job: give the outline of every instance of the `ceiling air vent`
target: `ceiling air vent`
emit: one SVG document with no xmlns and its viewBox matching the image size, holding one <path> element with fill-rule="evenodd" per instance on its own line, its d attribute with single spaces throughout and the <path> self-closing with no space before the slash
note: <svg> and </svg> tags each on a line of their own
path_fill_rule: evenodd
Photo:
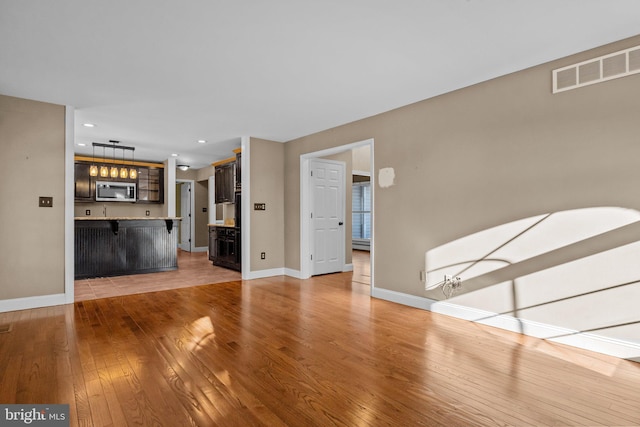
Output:
<svg viewBox="0 0 640 427">
<path fill-rule="evenodd" d="M 586 61 L 561 68 L 552 71 L 553 85 L 553 93 L 561 92 L 613 79 L 640 73 L 640 45 L 632 48 L 595 58 Z"/>
</svg>

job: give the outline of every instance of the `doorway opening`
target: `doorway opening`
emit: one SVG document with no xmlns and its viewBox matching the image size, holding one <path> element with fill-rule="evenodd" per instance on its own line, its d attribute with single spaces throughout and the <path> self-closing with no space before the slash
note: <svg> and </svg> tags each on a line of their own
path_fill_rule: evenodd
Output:
<svg viewBox="0 0 640 427">
<path fill-rule="evenodd" d="M 373 292 L 374 284 L 374 276 L 372 268 L 375 248 L 374 243 L 374 214 L 373 210 L 374 202 L 374 178 L 372 173 L 374 156 L 374 139 L 366 140 L 301 155 L 300 160 L 300 186 L 301 190 L 300 201 L 300 277 L 304 279 L 311 277 L 314 271 L 312 256 L 314 251 L 313 226 L 311 216 L 313 208 L 313 192 L 309 191 L 311 183 L 312 160 L 338 155 L 345 152 L 352 153 L 359 148 L 368 146 L 368 157 L 363 165 L 356 165 L 353 161 L 348 165 L 347 170 L 343 179 L 348 186 L 349 197 L 346 199 L 351 199 L 351 188 L 353 172 L 356 171 L 360 174 L 364 173 L 370 177 L 370 192 L 371 206 L 369 214 L 369 224 L 370 232 L 369 245 L 370 251 L 358 251 L 359 261 L 363 260 L 365 255 L 369 255 L 365 261 L 368 270 L 366 276 Z M 343 249 L 347 255 L 343 267 L 343 271 L 350 271 L 354 269 L 351 244 L 353 222 L 351 200 L 347 201 L 344 221 L 349 223 L 346 229 Z M 361 275 L 360 281 L 364 282 L 366 275 Z"/>
<path fill-rule="evenodd" d="M 188 252 L 192 252 L 193 248 L 193 240 L 195 236 L 195 222 L 193 216 L 193 212 L 195 211 L 194 180 L 184 180 L 176 179 L 176 216 L 181 217 L 178 239 L 178 247 L 182 250 Z"/>
</svg>

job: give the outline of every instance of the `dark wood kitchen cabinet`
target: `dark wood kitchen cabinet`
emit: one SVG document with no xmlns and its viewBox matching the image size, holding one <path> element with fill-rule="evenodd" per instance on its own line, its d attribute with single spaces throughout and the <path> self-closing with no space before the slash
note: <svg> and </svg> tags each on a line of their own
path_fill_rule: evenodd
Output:
<svg viewBox="0 0 640 427">
<path fill-rule="evenodd" d="M 234 203 L 235 185 L 235 174 L 236 162 L 231 162 L 226 164 L 215 167 L 215 203 Z"/>
<path fill-rule="evenodd" d="M 142 167 L 138 167 L 138 193 L 137 198 L 139 203 L 164 203 L 164 170 L 160 168 Z"/>
<path fill-rule="evenodd" d="M 94 201 L 95 187 L 95 183 L 89 173 L 90 164 L 76 162 L 74 169 L 74 195 L 76 201 Z"/>
<path fill-rule="evenodd" d="M 236 154 L 236 163 L 235 184 L 235 191 L 241 191 L 242 186 L 241 175 L 241 164 L 242 154 L 239 150 Z"/>
<path fill-rule="evenodd" d="M 209 259 L 210 261 L 214 261 L 217 255 L 216 245 L 217 235 L 217 227 L 213 226 L 209 226 Z"/>
<path fill-rule="evenodd" d="M 214 265 L 231 269 L 241 272 L 241 233 L 239 228 L 219 226 L 209 226 L 209 258 Z"/>
</svg>

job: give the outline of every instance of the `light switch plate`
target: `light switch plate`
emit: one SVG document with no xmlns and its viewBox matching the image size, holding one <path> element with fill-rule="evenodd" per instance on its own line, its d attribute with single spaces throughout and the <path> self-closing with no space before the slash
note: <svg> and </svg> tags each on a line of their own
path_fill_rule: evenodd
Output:
<svg viewBox="0 0 640 427">
<path fill-rule="evenodd" d="M 254 210 L 266 210 L 266 203 L 254 203 Z"/>
<path fill-rule="evenodd" d="M 39 207 L 52 207 L 53 203 L 53 198 L 51 197 L 46 197 L 40 196 L 39 199 Z"/>
</svg>

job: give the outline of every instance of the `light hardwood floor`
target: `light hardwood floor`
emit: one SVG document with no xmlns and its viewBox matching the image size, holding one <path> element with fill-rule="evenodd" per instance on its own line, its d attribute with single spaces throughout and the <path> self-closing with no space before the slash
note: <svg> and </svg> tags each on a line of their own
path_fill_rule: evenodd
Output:
<svg viewBox="0 0 640 427">
<path fill-rule="evenodd" d="M 12 324 L 11 332 L 0 334 L 0 403 L 70 403 L 71 426 L 196 425 L 219 426 L 463 426 L 640 425 L 640 364 L 634 363 L 371 298 L 369 286 L 352 280 L 353 273 L 341 273 L 300 280 L 282 276 L 245 282 L 237 281 L 84 301 L 69 305 L 0 314 L 0 324 Z"/>
</svg>

